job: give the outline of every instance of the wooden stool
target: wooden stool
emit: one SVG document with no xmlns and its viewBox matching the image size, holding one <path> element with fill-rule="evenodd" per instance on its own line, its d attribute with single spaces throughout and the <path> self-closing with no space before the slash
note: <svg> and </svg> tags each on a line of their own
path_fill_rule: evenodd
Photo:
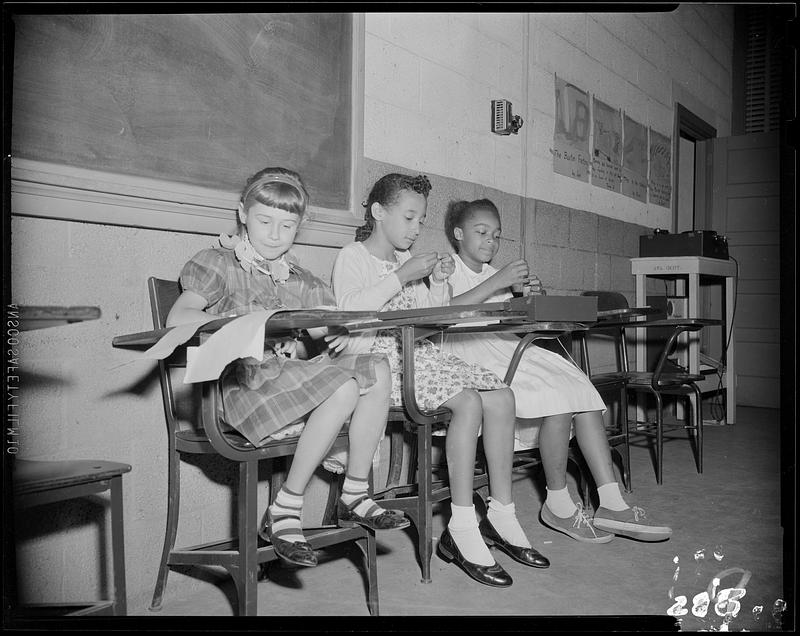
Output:
<svg viewBox="0 0 800 636">
<path fill-rule="evenodd" d="M 132 466 L 126 464 L 99 460 L 37 461 L 15 459 L 13 478 L 14 501 L 17 508 L 24 508 L 83 497 L 110 490 L 114 593 L 112 599 L 81 603 L 35 604 L 24 607 L 36 615 L 60 615 L 67 616 L 110 615 L 117 616 L 126 615 L 126 602 L 122 486 L 122 475 L 130 471 Z"/>
</svg>

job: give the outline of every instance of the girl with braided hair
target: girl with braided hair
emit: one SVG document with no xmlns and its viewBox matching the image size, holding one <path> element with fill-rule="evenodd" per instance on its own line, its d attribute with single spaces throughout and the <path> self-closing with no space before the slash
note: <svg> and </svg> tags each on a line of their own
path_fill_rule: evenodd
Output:
<svg viewBox="0 0 800 636">
<path fill-rule="evenodd" d="M 550 562 L 532 547 L 516 517 L 512 494 L 511 472 L 514 446 L 514 395 L 498 376 L 477 364 L 469 364 L 457 357 L 443 353 L 431 341 L 423 339 L 416 344 L 414 353 L 416 400 L 424 410 L 447 408 L 452 414 L 447 430 L 446 449 L 451 495 L 451 518 L 437 546 L 438 554 L 447 561 L 454 561 L 472 578 L 485 585 L 508 588 L 512 583 L 511 577 L 494 559 L 488 549 L 487 542 L 500 548 L 521 564 L 546 569 Z M 339 309 L 376 311 L 422 308 L 449 304 L 448 278 L 455 268 L 450 254 L 426 253 L 411 255 L 409 250 L 418 237 L 425 220 L 430 183 L 426 176 L 413 177 L 394 173 L 378 179 L 370 193 L 366 204 L 365 225 L 357 234 L 357 241 L 343 247 L 334 264 L 332 283 Z M 401 343 L 396 328 L 353 334 L 346 346 L 347 353 L 383 353 L 389 358 L 392 375 L 392 405 L 401 406 Z M 491 497 L 487 516 L 479 525 L 472 499 L 472 487 L 478 435 L 482 434 L 489 474 Z M 430 289 L 422 280 L 429 276 Z"/>
</svg>

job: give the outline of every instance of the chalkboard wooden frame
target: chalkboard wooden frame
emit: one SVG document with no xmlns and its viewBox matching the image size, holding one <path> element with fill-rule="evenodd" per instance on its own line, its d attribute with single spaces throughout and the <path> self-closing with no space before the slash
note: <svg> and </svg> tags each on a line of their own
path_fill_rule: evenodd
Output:
<svg viewBox="0 0 800 636">
<path fill-rule="evenodd" d="M 232 229 L 238 192 L 127 174 L 121 174 L 38 160 L 12 157 L 11 182 L 12 199 L 11 214 L 200 233 L 214 234 Z M 351 14 L 352 28 L 350 141 L 349 158 L 351 166 L 347 209 L 324 208 L 311 204 L 311 218 L 303 227 L 298 237 L 299 244 L 340 246 L 352 240 L 354 228 L 362 223 L 362 213 L 355 211 L 363 159 L 364 40 L 364 14 Z"/>
</svg>

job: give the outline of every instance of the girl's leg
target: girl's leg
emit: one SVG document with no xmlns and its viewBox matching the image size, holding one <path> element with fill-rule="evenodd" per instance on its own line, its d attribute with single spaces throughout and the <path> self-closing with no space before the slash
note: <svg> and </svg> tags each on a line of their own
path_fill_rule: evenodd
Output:
<svg viewBox="0 0 800 636">
<path fill-rule="evenodd" d="M 623 510 L 629 507 L 623 498 L 614 472 L 610 449 L 601 411 L 592 411 L 575 414 L 575 421 L 576 438 L 582 453 L 588 464 L 598 488 L 598 493 L 601 506 L 614 510 Z"/>
<path fill-rule="evenodd" d="M 483 428 L 483 442 L 489 476 L 491 497 L 487 517 L 500 537 L 514 546 L 531 549 L 531 545 L 517 519 L 512 498 L 512 472 L 514 448 L 515 410 L 514 394 L 509 388 L 499 390 L 480 393 L 483 404 L 484 421 Z"/>
<path fill-rule="evenodd" d="M 598 486 L 599 506 L 591 523 L 600 532 L 608 532 L 645 541 L 662 541 L 668 539 L 672 532 L 671 527 L 658 525 L 654 520 L 647 516 L 644 510 L 637 506 L 630 507 L 625 501 L 616 481 L 601 411 L 594 411 L 576 414 L 575 419 L 578 443 Z"/>
<path fill-rule="evenodd" d="M 385 433 L 388 409 L 390 404 L 391 384 L 391 377 L 388 362 L 384 360 L 376 365 L 377 380 L 367 393 L 359 397 L 351 418 L 349 429 L 349 454 L 347 470 L 347 475 L 359 479 L 367 479 L 372 465 L 374 454 L 380 441 Z"/>
<path fill-rule="evenodd" d="M 483 566 L 492 566 L 495 562 L 481 536 L 472 498 L 474 493 L 472 489 L 478 433 L 483 419 L 482 401 L 478 391 L 466 389 L 442 404 L 451 411 L 451 418 L 446 437 L 446 452 L 451 495 L 451 518 L 448 524 L 448 530 L 463 557 L 471 563 Z"/>
<path fill-rule="evenodd" d="M 483 445 L 486 456 L 490 487 L 490 491 L 492 498 L 504 504 L 509 504 L 512 500 L 512 471 L 514 448 L 515 410 L 514 395 L 510 388 L 479 393 L 483 407 Z"/>
<path fill-rule="evenodd" d="M 539 515 L 545 524 L 581 542 L 594 543 L 605 543 L 613 539 L 613 535 L 595 527 L 583 510 L 582 505 L 574 502 L 568 490 L 566 480 L 566 469 L 570 427 L 573 420 L 572 412 L 553 416 L 545 417 L 540 434 L 540 451 L 547 482 L 547 497 Z M 590 418 L 581 418 L 576 416 L 576 433 L 580 447 L 584 450 L 582 439 L 594 448 L 597 443 L 597 439 L 592 430 L 583 431 L 588 435 L 581 435 L 579 420 L 583 424 L 588 423 L 591 430 L 594 426 Z M 590 466 L 594 474 L 594 465 L 601 466 L 600 457 L 603 454 L 590 449 L 590 455 L 594 452 Z M 603 442 L 607 444 L 603 428 Z M 602 417 L 599 422 L 602 428 Z"/>
<path fill-rule="evenodd" d="M 346 510 L 340 512 L 340 516 L 353 517 L 353 513 L 359 517 L 373 519 L 368 525 L 377 529 L 396 529 L 406 527 L 411 524 L 403 515 L 396 515 L 377 505 L 368 495 L 368 479 L 376 449 L 384 435 L 390 401 L 392 381 L 388 361 L 382 360 L 376 367 L 376 382 L 365 394 L 360 396 L 352 415 L 349 428 L 349 454 L 346 474 L 341 497 Z"/>
<path fill-rule="evenodd" d="M 300 519 L 305 489 L 311 477 L 329 450 L 348 416 L 353 410 L 358 397 L 359 390 L 355 380 L 350 380 L 336 391 L 310 414 L 297 446 L 287 478 L 268 511 L 268 522 L 271 535 L 286 542 L 304 542 Z"/>
<path fill-rule="evenodd" d="M 569 518 L 574 514 L 577 508 L 568 491 L 566 477 L 568 445 L 572 418 L 571 412 L 543 417 L 539 437 L 539 446 L 542 463 L 545 475 L 547 496 L 545 504 L 556 516 L 563 518 Z"/>
</svg>

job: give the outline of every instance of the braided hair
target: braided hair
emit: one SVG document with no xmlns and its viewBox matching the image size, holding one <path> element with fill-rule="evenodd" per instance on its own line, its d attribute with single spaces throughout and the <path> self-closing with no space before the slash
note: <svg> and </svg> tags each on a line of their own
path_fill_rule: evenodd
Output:
<svg viewBox="0 0 800 636">
<path fill-rule="evenodd" d="M 452 247 L 458 252 L 459 246 L 454 234 L 454 230 L 457 226 L 463 228 L 465 221 L 475 212 L 479 210 L 487 210 L 491 212 L 500 220 L 500 215 L 497 207 L 490 199 L 479 199 L 470 202 L 466 201 L 451 201 L 448 205 L 444 222 L 444 228 L 446 236 Z"/>
<path fill-rule="evenodd" d="M 397 201 L 402 191 L 406 190 L 418 193 L 427 198 L 432 186 L 427 176 L 421 174 L 415 177 L 396 173 L 390 173 L 379 179 L 373 186 L 366 201 L 362 204 L 365 208 L 365 224 L 356 230 L 356 241 L 363 241 L 371 235 L 374 228 L 375 220 L 371 213 L 372 204 L 377 202 L 384 206 L 390 206 Z"/>
</svg>

